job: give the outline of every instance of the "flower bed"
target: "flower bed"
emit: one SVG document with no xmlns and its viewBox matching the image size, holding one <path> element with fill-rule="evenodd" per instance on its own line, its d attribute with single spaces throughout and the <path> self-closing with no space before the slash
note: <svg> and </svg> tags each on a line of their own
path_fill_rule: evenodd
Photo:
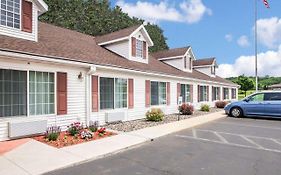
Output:
<svg viewBox="0 0 281 175">
<path fill-rule="evenodd" d="M 45 135 L 39 136 L 34 137 L 35 140 L 42 142 L 55 147 L 60 148 L 86 142 L 95 140 L 114 135 L 116 135 L 115 133 L 107 131 L 105 127 L 99 127 L 99 123 L 90 121 L 90 125 L 88 127 L 84 128 L 82 123 L 78 122 L 71 123 L 68 127 L 68 131 L 61 132 L 61 128 L 58 126 L 54 126 L 48 127 L 45 133 Z"/>
<path fill-rule="evenodd" d="M 196 109 L 192 115 L 186 115 L 174 114 L 166 115 L 164 116 L 162 121 L 157 122 L 151 121 L 145 120 L 147 119 L 142 119 L 130 121 L 115 123 L 104 125 L 104 127 L 117 131 L 128 132 L 154 126 L 163 124 L 173 122 L 180 120 L 189 119 L 187 118 L 197 117 L 202 115 L 209 114 L 215 112 L 223 111 L 222 109 L 214 108 L 210 108 L 210 112 L 206 112 L 197 110 Z"/>
<path fill-rule="evenodd" d="M 32 138 L 38 141 L 55 147 L 60 148 L 68 146 L 74 145 L 91 141 L 96 140 L 107 137 L 111 136 L 116 135 L 115 133 L 107 131 L 105 131 L 103 135 L 100 135 L 99 132 L 94 132 L 92 138 L 84 139 L 80 137 L 82 136 L 73 136 L 71 135 L 66 131 L 60 133 L 56 141 L 50 141 L 43 135 L 34 137 Z"/>
</svg>

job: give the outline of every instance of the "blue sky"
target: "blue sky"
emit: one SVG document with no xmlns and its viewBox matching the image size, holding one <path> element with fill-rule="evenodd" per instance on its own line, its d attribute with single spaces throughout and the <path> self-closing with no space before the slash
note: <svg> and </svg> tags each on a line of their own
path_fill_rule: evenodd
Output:
<svg viewBox="0 0 281 175">
<path fill-rule="evenodd" d="M 164 34 L 168 39 L 168 44 L 170 48 L 181 47 L 191 45 L 195 55 L 198 59 L 208 57 L 216 57 L 218 62 L 221 66 L 219 72 L 221 74 L 228 72 L 224 77 L 241 74 L 253 75 L 254 68 L 250 69 L 253 61 L 254 49 L 254 35 L 253 31 L 254 21 L 254 0 L 187 0 L 119 0 L 115 1 L 111 1 L 112 5 L 118 4 L 121 8 L 131 16 L 136 16 L 157 24 L 164 30 Z M 281 33 L 281 0 L 268 0 L 271 9 L 264 8 L 263 0 L 257 0 L 258 5 L 259 33 L 259 39 L 258 50 L 260 58 L 259 63 L 261 75 L 270 75 L 281 76 L 281 71 L 271 71 L 277 63 L 281 67 Z M 268 56 L 275 57 L 271 59 L 277 62 L 276 64 L 264 66 L 263 62 L 269 60 Z M 236 68 L 241 64 L 247 64 L 242 68 Z"/>
</svg>

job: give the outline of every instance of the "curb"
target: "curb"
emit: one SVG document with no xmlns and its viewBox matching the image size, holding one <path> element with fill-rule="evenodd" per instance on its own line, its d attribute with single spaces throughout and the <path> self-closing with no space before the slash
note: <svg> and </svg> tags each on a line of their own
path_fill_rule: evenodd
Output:
<svg viewBox="0 0 281 175">
<path fill-rule="evenodd" d="M 145 128 L 138 130 L 125 133 L 120 133 L 120 134 L 133 136 L 145 139 L 143 142 L 126 146 L 126 147 L 101 155 L 94 157 L 81 161 L 61 167 L 57 169 L 51 170 L 47 172 L 46 172 L 42 174 L 49 173 L 59 170 L 72 167 L 103 158 L 117 154 L 125 151 L 139 147 L 145 144 L 153 141 L 158 138 L 186 129 L 187 129 L 200 125 L 205 124 L 212 121 L 226 117 L 223 112 L 219 111 L 221 112 L 217 112 L 200 116 L 183 120 L 169 123 L 155 126 L 151 127 Z"/>
</svg>

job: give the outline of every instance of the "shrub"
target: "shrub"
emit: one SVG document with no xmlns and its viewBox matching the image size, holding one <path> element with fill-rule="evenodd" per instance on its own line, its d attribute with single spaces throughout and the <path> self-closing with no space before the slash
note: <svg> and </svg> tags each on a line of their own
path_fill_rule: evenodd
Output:
<svg viewBox="0 0 281 175">
<path fill-rule="evenodd" d="M 215 104 L 216 107 L 219 108 L 223 108 L 230 102 L 226 101 L 217 101 Z"/>
<path fill-rule="evenodd" d="M 148 121 L 152 121 L 156 122 L 161 121 L 163 120 L 164 114 L 161 109 L 155 108 L 153 110 L 152 108 L 150 112 L 149 110 L 146 114 L 146 118 Z"/>
<path fill-rule="evenodd" d="M 89 127 L 88 127 L 91 132 L 96 132 L 97 131 L 99 126 L 99 122 L 97 121 L 94 122 L 92 121 L 89 122 Z"/>
<path fill-rule="evenodd" d="M 60 135 L 61 130 L 59 126 L 50 126 L 52 127 L 48 127 L 46 131 L 45 136 L 48 140 L 49 141 L 55 141 L 57 140 L 59 135 Z"/>
<path fill-rule="evenodd" d="M 75 122 L 73 123 L 68 126 L 66 127 L 68 127 L 68 131 L 70 135 L 74 136 L 79 133 L 80 130 L 83 129 L 82 124 L 79 122 Z"/>
<path fill-rule="evenodd" d="M 178 109 L 180 114 L 185 115 L 192 115 L 194 111 L 194 107 L 192 105 L 188 104 L 183 103 L 185 104 L 180 105 Z"/>
<path fill-rule="evenodd" d="M 209 112 L 210 110 L 210 106 L 206 104 L 202 104 L 200 110 L 205 112 Z"/>
</svg>

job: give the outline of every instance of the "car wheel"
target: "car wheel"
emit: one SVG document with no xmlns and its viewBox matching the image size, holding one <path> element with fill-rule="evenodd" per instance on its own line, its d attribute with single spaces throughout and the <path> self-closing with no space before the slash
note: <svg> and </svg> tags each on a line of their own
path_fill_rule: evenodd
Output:
<svg viewBox="0 0 281 175">
<path fill-rule="evenodd" d="M 230 114 L 232 117 L 239 118 L 243 116 L 243 112 L 242 112 L 241 108 L 237 107 L 235 107 L 231 109 Z"/>
</svg>

